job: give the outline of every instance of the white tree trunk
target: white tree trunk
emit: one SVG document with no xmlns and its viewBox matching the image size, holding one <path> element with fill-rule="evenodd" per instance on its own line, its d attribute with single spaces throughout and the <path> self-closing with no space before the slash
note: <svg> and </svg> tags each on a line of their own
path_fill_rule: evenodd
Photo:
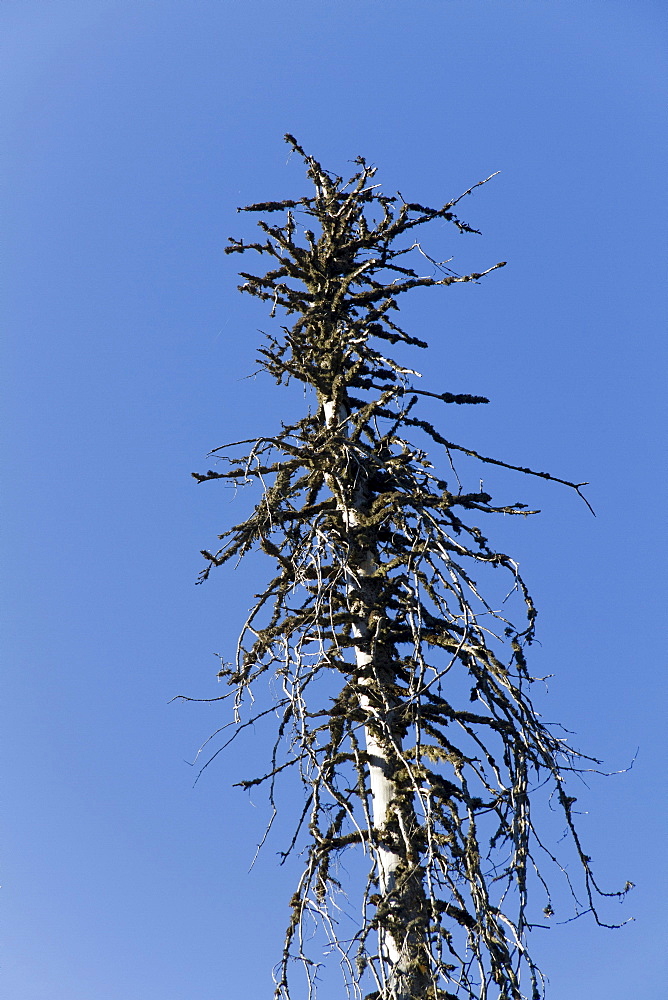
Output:
<svg viewBox="0 0 668 1000">
<path fill-rule="evenodd" d="M 397 792 L 396 783 L 388 776 L 391 768 L 384 748 L 369 727 L 365 725 L 365 738 L 368 757 L 369 778 L 372 796 L 372 819 L 375 830 L 381 832 L 387 824 Z M 395 888 L 396 871 L 401 862 L 400 855 L 380 844 L 376 849 L 380 893 L 384 897 Z M 401 942 L 397 942 L 391 934 L 381 928 L 379 932 L 382 952 L 392 967 L 398 970 L 401 962 Z M 353 528 L 360 525 L 365 506 L 364 490 L 360 489 L 359 493 L 350 507 L 339 505 L 347 527 Z M 350 586 L 366 578 L 371 579 L 378 567 L 372 551 L 367 551 L 354 571 L 359 580 L 354 579 L 352 570 L 347 571 Z M 347 437 L 346 419 L 349 415 L 342 405 L 337 410 L 333 401 L 324 401 L 323 406 L 327 427 L 338 426 Z M 358 647 L 355 652 L 357 665 L 364 674 L 371 664 L 373 656 Z M 365 642 L 371 638 L 367 624 L 353 626 L 354 637 Z M 364 696 L 360 700 L 361 707 L 369 713 L 372 709 L 372 701 Z M 397 994 L 397 1000 L 403 1000 L 403 994 Z"/>
</svg>

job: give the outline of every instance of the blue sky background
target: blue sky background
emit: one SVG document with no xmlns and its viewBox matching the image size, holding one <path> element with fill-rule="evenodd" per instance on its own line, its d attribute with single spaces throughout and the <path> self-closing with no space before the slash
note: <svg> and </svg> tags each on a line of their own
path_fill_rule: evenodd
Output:
<svg viewBox="0 0 668 1000">
<path fill-rule="evenodd" d="M 588 918 L 536 935 L 535 949 L 550 978 L 551 1000 L 616 1000 L 659 995 L 665 980 L 665 486 L 665 180 L 666 18 L 659 0 L 469 0 L 244 1 L 7 0 L 0 6 L 4 247 L 4 631 L 2 995 L 11 1000 L 209 1000 L 270 996 L 296 870 L 276 867 L 281 832 L 247 874 L 268 809 L 231 785 L 253 774 L 264 744 L 260 732 L 217 761 L 194 787 L 190 762 L 203 738 L 228 719 L 222 706 L 170 703 L 173 695 L 217 696 L 215 652 L 230 657 L 260 563 L 216 574 L 205 587 L 194 587 L 204 548 L 245 509 L 222 488 L 190 480 L 212 446 L 273 428 L 300 400 L 251 375 L 258 328 L 270 323 L 260 305 L 235 293 L 237 257 L 223 257 L 227 235 L 251 235 L 253 219 L 234 210 L 251 201 L 298 196 L 306 190 L 302 166 L 281 141 L 289 130 L 326 165 L 340 172 L 360 153 L 377 164 L 385 191 L 439 205 L 496 169 L 502 174 L 462 205 L 462 215 L 484 235 L 464 238 L 440 224 L 422 234 L 424 246 L 462 272 L 506 259 L 510 265 L 478 285 L 433 290 L 406 302 L 404 324 L 433 347 L 412 361 L 425 372 L 424 389 L 488 395 L 490 407 L 442 408 L 437 417 L 447 436 L 489 454 L 589 483 L 597 518 L 567 489 L 472 465 L 462 470 L 504 502 L 522 499 L 544 512 L 528 522 L 485 524 L 491 538 L 518 558 L 541 610 L 535 673 L 556 674 L 540 702 L 546 719 L 561 719 L 612 772 L 636 761 L 631 772 L 578 789 L 584 837 L 604 884 L 638 883 L 627 903 L 604 910 L 611 919 L 637 918 L 623 930 L 599 931 Z M 338 1000 L 341 991 L 326 985 L 322 1000 Z"/>
</svg>

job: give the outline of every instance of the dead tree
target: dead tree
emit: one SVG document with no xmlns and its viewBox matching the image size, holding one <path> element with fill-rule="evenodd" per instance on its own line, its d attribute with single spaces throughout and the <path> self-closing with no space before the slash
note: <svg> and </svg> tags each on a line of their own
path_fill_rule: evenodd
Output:
<svg viewBox="0 0 668 1000">
<path fill-rule="evenodd" d="M 280 385 L 296 379 L 312 402 L 303 418 L 266 436 L 214 449 L 217 466 L 195 479 L 257 485 L 260 496 L 250 516 L 221 535 L 217 552 L 204 551 L 209 570 L 260 548 L 275 564 L 275 573 L 261 591 L 241 631 L 234 664 L 222 664 L 219 677 L 230 684 L 237 730 L 262 716 L 280 718 L 274 751 L 265 773 L 240 783 L 246 788 L 267 783 L 273 804 L 277 778 L 289 769 L 300 773 L 305 803 L 286 854 L 306 844 L 304 869 L 291 902 L 292 913 L 276 978 L 276 997 L 289 998 L 288 972 L 294 959 L 304 964 L 311 996 L 319 967 L 307 944 L 316 925 L 338 951 L 349 995 L 386 1000 L 523 999 L 543 996 L 542 978 L 527 949 L 527 932 L 537 919 L 527 900 L 530 885 L 542 893 L 538 912 L 553 913 L 544 862 L 557 865 L 572 887 L 577 912 L 594 912 L 598 887 L 578 836 L 564 777 L 592 764 L 541 721 L 532 703 L 525 651 L 534 638 L 535 606 L 513 558 L 494 549 L 470 516 L 533 514 L 523 504 L 495 505 L 487 492 L 464 492 L 453 469 L 456 453 L 565 484 L 579 493 L 582 485 L 495 460 L 448 440 L 418 412 L 422 396 L 450 404 L 482 404 L 485 398 L 415 388 L 417 374 L 390 357 L 392 345 L 428 346 L 399 327 L 394 318 L 399 297 L 412 289 L 477 281 L 503 263 L 461 277 L 430 258 L 426 277 L 414 265 L 426 257 L 412 231 L 438 219 L 462 233 L 475 232 L 455 213 L 460 197 L 436 209 L 382 194 L 373 169 L 360 157 L 349 181 L 329 173 L 288 134 L 285 141 L 303 158 L 315 193 L 297 200 L 255 204 L 241 210 L 260 214 L 261 242 L 231 239 L 227 253 L 268 255 L 273 265 L 264 275 L 243 272 L 241 289 L 271 304 L 271 314 L 292 318 L 260 348 L 260 364 Z M 548 783 L 580 865 L 582 902 L 565 869 L 536 833 L 531 810 L 532 790 Z M 359 886 L 357 926 L 348 935 L 341 923 L 339 856 L 352 850 L 368 859 L 367 884 Z M 520 606 L 519 622 L 483 593 L 474 576 L 489 569 L 505 577 Z M 253 712 L 252 692 L 267 674 L 278 679 L 281 693 L 272 708 Z M 415 441 L 421 439 L 444 459 L 449 481 Z"/>
</svg>

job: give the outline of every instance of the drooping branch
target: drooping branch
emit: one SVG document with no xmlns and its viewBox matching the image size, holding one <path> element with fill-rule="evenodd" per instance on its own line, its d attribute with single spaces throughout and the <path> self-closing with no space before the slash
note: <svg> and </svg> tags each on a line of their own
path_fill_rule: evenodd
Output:
<svg viewBox="0 0 668 1000">
<path fill-rule="evenodd" d="M 316 193 L 302 199 L 249 205 L 244 211 L 284 216 L 283 224 L 258 221 L 265 238 L 255 244 L 232 239 L 226 252 L 270 255 L 273 269 L 262 275 L 242 271 L 242 289 L 295 319 L 260 348 L 259 364 L 280 385 L 296 378 L 312 393 L 312 412 L 275 433 L 213 449 L 217 467 L 194 478 L 255 485 L 260 495 L 250 515 L 221 535 L 219 549 L 205 552 L 204 580 L 213 568 L 259 548 L 275 563 L 275 574 L 258 595 L 240 634 L 235 663 L 222 665 L 219 676 L 233 688 L 236 730 L 243 728 L 244 700 L 270 672 L 280 684 L 280 720 L 270 762 L 263 774 L 242 780 L 242 787 L 268 784 L 273 807 L 276 780 L 287 771 L 300 774 L 305 799 L 284 857 L 303 846 L 306 856 L 276 977 L 277 997 L 290 997 L 289 973 L 293 960 L 303 963 L 312 993 L 317 967 L 307 948 L 314 926 L 339 953 L 345 981 L 354 994 L 382 1000 L 488 999 L 541 998 L 542 979 L 527 949 L 527 933 L 538 920 L 534 895 L 546 916 L 555 912 L 544 858 L 566 877 L 578 913 L 594 909 L 598 889 L 578 835 L 563 778 L 592 764 L 541 721 L 532 701 L 526 652 L 534 637 L 536 608 L 513 558 L 495 550 L 466 514 L 534 514 L 522 503 L 494 504 L 490 494 L 453 488 L 411 435 L 418 435 L 447 459 L 454 453 L 567 485 L 580 494 L 583 485 L 498 460 L 448 441 L 416 408 L 424 396 L 455 404 L 486 404 L 484 396 L 414 388 L 415 373 L 388 356 L 386 345 L 428 346 L 390 320 L 399 296 L 413 289 L 476 281 L 503 266 L 502 262 L 468 275 L 425 276 L 409 264 L 416 252 L 434 263 L 416 242 L 401 246 L 402 237 L 419 225 L 441 219 L 462 232 L 476 232 L 452 211 L 476 186 L 437 210 L 381 193 L 372 168 L 360 157 L 349 181 L 329 173 L 289 135 L 288 144 L 303 159 Z M 537 833 L 531 806 L 535 792 L 551 785 L 581 871 L 585 903 L 579 904 L 574 881 Z M 351 850 L 370 859 L 366 886 L 342 885 L 336 861 Z M 344 890 L 359 903 L 357 924 L 343 931 L 337 897 Z M 498 586 L 499 570 L 519 605 L 517 616 L 506 611 Z"/>
</svg>

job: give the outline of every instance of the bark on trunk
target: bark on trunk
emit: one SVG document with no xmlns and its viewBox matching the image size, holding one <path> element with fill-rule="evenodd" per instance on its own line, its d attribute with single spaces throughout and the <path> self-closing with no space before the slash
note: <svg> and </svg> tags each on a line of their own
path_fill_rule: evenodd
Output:
<svg viewBox="0 0 668 1000">
<path fill-rule="evenodd" d="M 393 1000 L 424 1000 L 431 982 L 427 965 L 423 926 L 426 909 L 426 897 L 419 873 L 409 874 L 406 843 L 401 851 L 390 846 L 392 840 L 398 841 L 394 816 L 400 789 L 395 777 L 397 763 L 388 752 L 387 741 L 380 738 L 372 725 L 365 725 L 365 737 L 372 802 L 372 818 L 374 829 L 386 843 L 378 843 L 375 849 L 382 911 L 391 919 L 381 919 L 379 923 L 380 952 L 390 969 L 385 995 Z M 391 696 L 388 687 L 394 678 L 389 662 L 379 662 L 378 651 L 373 652 L 374 639 L 371 620 L 378 611 L 375 599 L 379 585 L 377 574 L 379 563 L 376 547 L 371 543 L 368 548 L 358 549 L 353 553 L 352 566 L 347 570 L 349 594 L 356 593 L 354 636 L 360 643 L 355 652 L 361 687 L 373 685 L 375 677 L 382 686 L 388 685 L 385 695 L 389 708 L 378 710 L 375 698 L 361 696 L 360 705 L 368 716 L 379 716 L 378 729 L 388 727 L 395 745 L 401 747 L 401 735 L 392 726 Z M 338 503 L 346 528 L 351 534 L 364 524 L 371 500 L 364 472 L 358 471 L 351 504 Z M 327 426 L 348 436 L 346 421 L 350 414 L 345 406 L 326 399 L 323 409 Z M 392 834 L 387 830 L 390 823 L 395 828 Z"/>
</svg>

